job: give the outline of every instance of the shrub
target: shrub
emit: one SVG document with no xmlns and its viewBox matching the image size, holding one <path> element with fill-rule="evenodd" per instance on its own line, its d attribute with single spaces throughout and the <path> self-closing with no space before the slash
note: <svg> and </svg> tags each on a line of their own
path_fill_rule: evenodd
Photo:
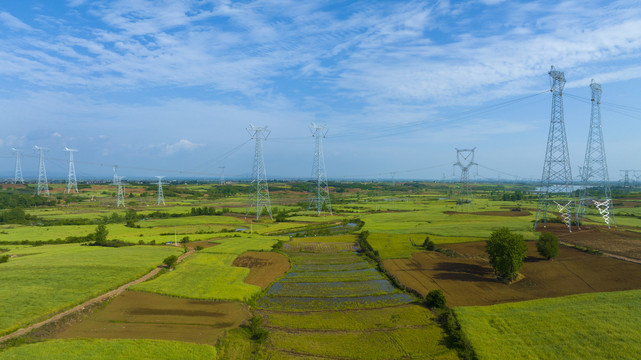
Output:
<svg viewBox="0 0 641 360">
<path fill-rule="evenodd" d="M 433 251 L 435 250 L 435 246 L 434 242 L 430 240 L 429 236 L 427 236 L 424 241 L 422 246 L 423 246 L 424 249 L 429 251 Z"/>
<path fill-rule="evenodd" d="M 249 324 L 248 328 L 250 332 L 250 336 L 252 340 L 256 341 L 258 343 L 263 343 L 268 337 L 269 333 L 266 329 L 262 328 L 262 318 L 259 316 L 254 316 L 249 319 Z"/>
<path fill-rule="evenodd" d="M 163 263 L 168 267 L 166 268 L 171 268 L 175 267 L 176 264 L 178 259 L 176 255 L 170 255 L 163 260 Z"/>
<path fill-rule="evenodd" d="M 501 278 L 507 281 L 511 281 L 515 278 L 518 271 L 522 265 L 527 252 L 527 246 L 522 235 L 513 233 L 506 227 L 502 227 L 491 233 L 486 245 L 486 250 L 489 256 L 491 266 L 493 267 L 496 274 Z"/>
<path fill-rule="evenodd" d="M 559 240 L 557 236 L 552 233 L 549 232 L 545 233 L 541 233 L 538 240 L 536 242 L 537 252 L 538 250 L 539 254 L 549 260 L 554 257 L 557 257 L 559 253 Z"/>
<path fill-rule="evenodd" d="M 9 255 L 4 255 L 0 256 L 0 263 L 4 263 L 8 262 L 9 258 L 10 258 Z"/>
<path fill-rule="evenodd" d="M 199 245 L 197 246 L 196 246 L 195 250 L 198 251 L 205 249 L 201 246 Z"/>
<path fill-rule="evenodd" d="M 425 299 L 425 305 L 429 308 L 439 308 L 441 309 L 446 307 L 446 298 L 441 289 L 437 289 L 435 290 L 431 290 L 427 295 Z"/>
</svg>

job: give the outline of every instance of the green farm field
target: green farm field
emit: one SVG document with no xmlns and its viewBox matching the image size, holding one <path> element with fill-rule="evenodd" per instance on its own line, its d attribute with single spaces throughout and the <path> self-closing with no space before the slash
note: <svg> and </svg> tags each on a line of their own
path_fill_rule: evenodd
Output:
<svg viewBox="0 0 641 360">
<path fill-rule="evenodd" d="M 480 359 L 566 359 L 570 358 L 597 359 L 636 359 L 641 351 L 641 325 L 638 320 L 639 307 L 641 307 L 641 290 L 632 290 L 619 292 L 584 294 L 551 299 L 544 299 L 481 307 L 457 307 L 455 311 L 463 331 Z"/>
<path fill-rule="evenodd" d="M 79 360 L 91 359 L 96 360 L 109 360 L 116 359 L 120 360 L 139 359 L 143 360 L 168 359 L 203 360 L 207 359 L 216 360 L 216 349 L 212 346 L 173 341 L 126 339 L 114 340 L 92 339 L 80 339 L 78 340 L 52 340 L 11 348 L 1 353 L 2 359 L 14 360 L 31 359 L 56 360 L 60 359 Z"/>
<path fill-rule="evenodd" d="M 84 246 L 76 244 L 53 245 L 34 247 L 23 247 L 11 251 L 7 254 L 16 255 L 9 262 L 0 266 L 0 301 L 5 309 L 12 310 L 0 312 L 0 333 L 4 334 L 78 304 L 88 299 L 106 292 L 145 274 L 161 263 L 163 258 L 172 254 L 179 254 L 178 249 L 167 247 L 136 246 L 121 248 L 108 248 Z"/>
</svg>

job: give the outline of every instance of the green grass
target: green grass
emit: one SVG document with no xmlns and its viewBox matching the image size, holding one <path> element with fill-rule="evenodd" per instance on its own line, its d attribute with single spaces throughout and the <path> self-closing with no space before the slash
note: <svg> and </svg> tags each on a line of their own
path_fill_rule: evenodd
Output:
<svg viewBox="0 0 641 360">
<path fill-rule="evenodd" d="M 220 244 L 216 246 L 207 248 L 202 251 L 203 253 L 234 254 L 239 255 L 247 251 L 267 251 L 271 250 L 272 246 L 277 243 L 278 237 L 264 237 L 240 234 L 242 236 L 236 237 L 231 237 L 213 240 L 214 242 Z"/>
<path fill-rule="evenodd" d="M 428 328 L 408 329 L 397 329 L 388 331 L 332 333 L 316 332 L 304 332 L 292 334 L 276 330 L 271 331 L 270 341 L 276 349 L 291 351 L 328 357 L 355 359 L 390 359 L 407 358 L 426 359 L 430 358 L 451 359 L 457 359 L 456 353 L 439 344 L 441 337 L 441 328 L 434 324 Z"/>
<path fill-rule="evenodd" d="M 237 256 L 233 254 L 196 253 L 175 268 L 175 270 L 164 274 L 152 280 L 137 285 L 131 288 L 132 290 L 149 292 L 185 298 L 215 300 L 246 300 L 261 292 L 260 287 L 244 283 L 244 279 L 249 275 L 249 269 L 230 266 Z"/>
<path fill-rule="evenodd" d="M 220 245 L 207 248 L 195 254 L 177 266 L 175 270 L 151 280 L 134 286 L 132 290 L 143 291 L 186 298 L 216 300 L 236 300 L 245 301 L 261 292 L 260 287 L 244 283 L 244 279 L 249 275 L 249 268 L 231 266 L 236 257 L 247 251 L 260 251 L 269 250 L 278 241 L 274 239 L 244 235 L 239 237 L 232 237 L 214 240 Z"/>
<path fill-rule="evenodd" d="M 340 330 L 347 331 L 379 329 L 398 327 L 421 326 L 433 325 L 432 316 L 428 310 L 422 307 L 414 305 L 407 305 L 405 306 L 365 310 L 316 312 L 306 313 L 277 312 L 269 313 L 267 326 L 305 330 Z"/>
<path fill-rule="evenodd" d="M 428 209 L 408 212 L 386 213 L 377 213 L 362 215 L 361 219 L 366 222 L 362 230 L 367 230 L 371 233 L 408 234 L 430 234 L 448 237 L 486 237 L 498 227 L 505 226 L 516 232 L 524 235 L 527 240 L 534 239 L 535 235 L 531 231 L 534 215 L 516 217 L 463 214 L 448 215 L 443 212 L 453 210 L 450 204 L 442 202 L 433 202 Z M 496 211 L 502 202 L 498 203 L 476 211 Z"/>
<path fill-rule="evenodd" d="M 483 307 L 464 307 L 454 308 L 463 330 L 480 359 L 569 359 L 630 359 L 637 358 L 641 352 L 641 324 L 638 316 L 641 305 L 641 290 L 619 292 L 584 294 L 558 298 L 537 300 Z"/>
<path fill-rule="evenodd" d="M 179 253 L 176 249 L 165 247 L 136 246 L 119 248 L 112 248 L 81 246 L 77 244 L 27 247 L 12 250 L 10 254 L 21 255 L 0 266 L 0 303 L 5 311 L 0 311 L 0 334 L 8 333 L 22 326 L 32 323 L 96 296 L 143 275 L 162 262 L 163 257 Z"/>
<path fill-rule="evenodd" d="M 12 348 L 0 353 L 0 357 L 7 360 L 16 359 L 33 359 L 46 360 L 50 359 L 81 360 L 104 360 L 120 359 L 124 360 L 135 359 L 143 360 L 168 359 L 203 360 L 216 360 L 216 350 L 213 346 L 173 341 L 126 339 L 109 340 L 101 339 L 80 339 L 78 340 L 54 340 L 30 344 Z"/>
</svg>

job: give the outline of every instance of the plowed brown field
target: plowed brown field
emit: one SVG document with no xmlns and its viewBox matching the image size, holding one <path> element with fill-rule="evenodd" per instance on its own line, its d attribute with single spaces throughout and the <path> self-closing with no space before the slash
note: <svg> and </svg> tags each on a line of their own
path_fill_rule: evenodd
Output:
<svg viewBox="0 0 641 360">
<path fill-rule="evenodd" d="M 641 288 L 641 265 L 603 256 L 593 255 L 562 245 L 559 257 L 549 261 L 542 258 L 536 251 L 534 242 L 528 242 L 528 256 L 520 272 L 525 278 L 510 285 L 497 281 L 485 256 L 485 241 L 472 243 L 450 244 L 444 246 L 464 256 L 461 257 L 449 257 L 437 252 L 417 252 L 409 259 L 390 259 L 384 261 L 384 265 L 400 282 L 424 295 L 432 289 L 443 289 L 449 306 L 485 305 L 583 293 L 636 289 Z"/>
<path fill-rule="evenodd" d="M 244 283 L 255 285 L 265 289 L 272 283 L 289 272 L 290 266 L 288 258 L 284 255 L 273 252 L 261 252 L 249 251 L 236 258 L 232 264 L 233 266 L 250 268 L 250 273 L 245 280 Z"/>
<path fill-rule="evenodd" d="M 239 302 L 218 302 L 184 299 L 148 293 L 125 291 L 103 308 L 91 314 L 87 318 L 72 324 L 62 324 L 62 330 L 53 335 L 54 338 L 125 338 L 174 340 L 215 345 L 216 341 L 223 335 L 225 331 L 237 327 L 248 319 L 250 315 L 247 305 Z"/>
<path fill-rule="evenodd" d="M 637 259 L 641 259 L 641 234 L 637 232 L 628 231 L 623 227 L 608 229 L 604 226 L 596 226 L 584 227 L 580 230 L 574 226 L 572 232 L 568 232 L 568 228 L 563 224 L 555 224 L 547 224 L 547 228 L 538 227 L 537 231 L 549 231 L 555 233 L 561 241 L 582 246 L 588 246 L 602 251 L 608 253 Z"/>
</svg>

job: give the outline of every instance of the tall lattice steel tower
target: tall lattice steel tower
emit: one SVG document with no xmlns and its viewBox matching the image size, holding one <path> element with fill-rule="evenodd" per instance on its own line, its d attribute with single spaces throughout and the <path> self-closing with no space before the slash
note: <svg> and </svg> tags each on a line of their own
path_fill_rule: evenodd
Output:
<svg viewBox="0 0 641 360">
<path fill-rule="evenodd" d="M 119 178 L 117 174 L 117 169 L 118 165 L 114 165 L 112 166 L 113 170 L 113 179 L 112 183 L 113 185 L 117 185 L 119 181 Z"/>
<path fill-rule="evenodd" d="M 320 216 L 324 207 L 331 216 L 332 212 L 330 198 L 323 152 L 323 142 L 328 130 L 326 125 L 320 125 L 312 123 L 310 129 L 315 140 L 315 149 L 312 170 L 312 177 L 316 184 L 315 189 L 313 189 L 308 208 L 308 212 L 311 209 L 315 209 L 318 215 Z"/>
<path fill-rule="evenodd" d="M 577 226 L 581 224 L 586 208 L 590 206 L 591 201 L 609 228 L 611 223 L 616 226 L 614 215 L 612 212 L 612 198 L 603 138 L 600 107 L 602 90 L 601 85 L 592 81 L 590 85 L 592 95 L 591 100 L 591 114 L 590 127 L 584 162 L 581 173 L 582 186 L 577 208 Z"/>
<path fill-rule="evenodd" d="M 164 197 L 162 186 L 162 178 L 164 178 L 164 176 L 156 176 L 158 179 L 157 201 L 157 205 L 161 205 L 165 206 L 165 202 Z"/>
<path fill-rule="evenodd" d="M 24 179 L 23 177 L 21 164 L 20 155 L 22 151 L 18 149 L 14 148 L 12 148 L 16 155 L 15 167 L 14 176 L 14 184 L 15 184 L 19 183 L 24 184 Z"/>
<path fill-rule="evenodd" d="M 220 185 L 224 185 L 225 183 L 225 179 L 224 174 L 225 166 L 221 166 L 219 167 L 221 170 L 220 181 Z"/>
<path fill-rule="evenodd" d="M 125 207 L 125 199 L 124 201 L 125 193 L 125 186 L 123 182 L 121 181 L 125 178 L 119 176 L 117 179 L 117 198 L 116 207 Z"/>
<path fill-rule="evenodd" d="M 622 172 L 624 177 L 623 182 L 623 188 L 625 192 L 629 192 L 631 189 L 632 185 L 630 181 L 630 174 L 631 172 L 633 176 L 635 176 L 636 170 L 620 170 L 620 172 Z"/>
<path fill-rule="evenodd" d="M 471 149 L 456 149 L 457 153 L 457 162 L 453 164 L 453 170 L 457 167 L 459 167 L 461 172 L 459 194 L 458 193 L 456 211 L 464 207 L 468 213 L 470 208 L 474 210 L 473 199 L 469 182 L 469 169 L 478 164 L 474 162 L 475 148 Z"/>
<path fill-rule="evenodd" d="M 259 219 L 264 209 L 266 210 L 269 216 L 273 219 L 272 215 L 271 206 L 262 150 L 262 142 L 268 139 L 270 132 L 266 127 L 258 127 L 251 125 L 247 130 L 251 136 L 255 141 L 255 153 L 253 165 L 252 186 L 252 190 L 249 196 L 249 202 L 246 214 L 247 217 L 252 207 L 255 208 L 256 214 L 256 219 Z"/>
<path fill-rule="evenodd" d="M 78 151 L 76 149 L 72 149 L 65 146 L 65 151 L 69 152 L 69 166 L 68 179 L 67 186 L 65 190 L 66 193 L 70 193 L 73 191 L 78 194 L 77 180 L 76 177 L 73 153 Z"/>
<path fill-rule="evenodd" d="M 542 221 L 545 227 L 547 223 L 548 209 L 551 204 L 555 205 L 563 221 L 571 232 L 573 196 L 573 183 L 564 121 L 563 100 L 562 93 L 566 81 L 563 72 L 556 70 L 553 65 L 548 75 L 550 76 L 552 97 L 551 119 L 542 176 L 536 217 L 533 229 Z"/>
<path fill-rule="evenodd" d="M 44 153 L 49 149 L 42 147 L 34 146 L 34 150 L 39 151 L 39 161 L 38 182 L 36 192 L 37 195 L 44 195 L 48 196 L 50 195 L 47 178 L 46 171 Z"/>
</svg>

